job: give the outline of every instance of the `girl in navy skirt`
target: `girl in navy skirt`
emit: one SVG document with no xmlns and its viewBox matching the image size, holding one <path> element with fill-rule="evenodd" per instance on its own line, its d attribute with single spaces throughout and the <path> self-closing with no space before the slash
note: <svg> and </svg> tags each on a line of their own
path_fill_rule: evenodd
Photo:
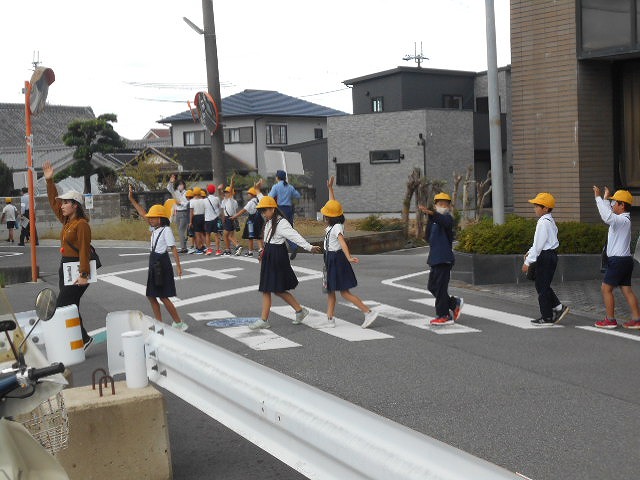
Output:
<svg viewBox="0 0 640 480">
<path fill-rule="evenodd" d="M 364 313 L 364 320 L 361 326 L 365 328 L 371 325 L 378 315 L 377 311 L 366 306 L 358 296 L 351 293 L 350 289 L 357 286 L 357 280 L 350 263 L 358 263 L 359 259 L 351 255 L 344 237 L 344 225 L 345 219 L 342 206 L 335 198 L 333 190 L 334 176 L 327 181 L 330 199 L 321 210 L 326 223 L 324 246 L 325 252 L 325 287 L 328 295 L 327 314 L 327 327 L 335 327 L 335 321 L 333 317 L 336 301 L 336 291 L 339 291 L 343 298 L 351 302 Z"/>
<path fill-rule="evenodd" d="M 129 186 L 129 199 L 141 217 L 146 217 L 153 230 L 151 236 L 151 248 L 149 260 L 149 266 L 146 290 L 146 295 L 151 305 L 154 316 L 157 320 L 162 321 L 158 297 L 173 319 L 172 327 L 185 331 L 189 326 L 180 319 L 176 307 L 169 298 L 176 296 L 176 290 L 173 270 L 169 254 L 170 249 L 173 253 L 178 274 L 181 278 L 182 271 L 173 233 L 170 227 L 169 216 L 165 208 L 161 205 L 153 205 L 148 212 L 133 198 L 133 187 Z"/>
<path fill-rule="evenodd" d="M 281 298 L 293 308 L 296 314 L 293 324 L 300 324 L 309 313 L 307 309 L 301 306 L 294 296 L 289 291 L 297 287 L 298 281 L 291 267 L 285 240 L 293 241 L 301 247 L 313 253 L 317 253 L 321 251 L 320 247 L 311 245 L 295 230 L 279 210 L 273 197 L 263 196 L 256 207 L 264 215 L 266 222 L 263 235 L 264 247 L 260 261 L 261 261 L 259 290 L 262 294 L 262 306 L 261 319 L 248 326 L 252 329 L 271 328 L 268 321 L 271 305 L 271 293 Z"/>
<path fill-rule="evenodd" d="M 262 183 L 262 178 L 246 191 L 251 198 L 241 210 L 230 218 L 235 221 L 240 216 L 247 212 L 248 218 L 243 229 L 242 238 L 248 240 L 248 249 L 244 256 L 249 257 L 253 257 L 254 245 L 254 240 L 258 240 L 260 249 L 262 249 L 262 230 L 264 222 L 262 216 L 257 208 L 260 199 L 263 195 L 260 192 L 260 187 Z"/>
</svg>

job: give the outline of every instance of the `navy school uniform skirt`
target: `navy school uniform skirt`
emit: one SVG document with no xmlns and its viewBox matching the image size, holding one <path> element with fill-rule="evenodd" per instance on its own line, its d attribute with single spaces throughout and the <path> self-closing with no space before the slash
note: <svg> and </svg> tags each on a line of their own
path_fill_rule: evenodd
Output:
<svg viewBox="0 0 640 480">
<path fill-rule="evenodd" d="M 298 280 L 291 266 L 287 248 L 285 244 L 275 244 L 265 243 L 261 264 L 259 290 L 261 292 L 284 292 L 295 288 L 298 284 Z"/>
<path fill-rule="evenodd" d="M 146 292 L 146 297 L 167 298 L 176 296 L 176 290 L 173 270 L 170 258 L 168 252 L 162 253 L 151 252 L 149 258 L 149 265 Z M 162 285 L 157 287 L 154 264 L 160 262 L 162 269 Z"/>
<path fill-rule="evenodd" d="M 262 239 L 262 230 L 264 222 L 261 213 L 256 213 L 254 214 L 250 214 L 245 224 L 242 236 L 243 239 Z M 253 236 L 250 236 L 249 229 L 249 224 L 250 220 L 253 224 Z"/>
<path fill-rule="evenodd" d="M 330 251 L 326 252 L 327 282 L 327 291 L 343 291 L 348 290 L 357 286 L 357 279 L 350 263 L 341 249 L 337 251 Z"/>
</svg>

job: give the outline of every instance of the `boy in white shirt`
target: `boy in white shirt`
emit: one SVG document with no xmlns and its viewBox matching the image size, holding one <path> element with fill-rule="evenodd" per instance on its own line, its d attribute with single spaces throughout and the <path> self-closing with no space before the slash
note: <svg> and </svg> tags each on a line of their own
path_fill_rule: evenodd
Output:
<svg viewBox="0 0 640 480">
<path fill-rule="evenodd" d="M 544 192 L 538 194 L 535 198 L 527 201 L 534 205 L 535 213 L 539 217 L 536 227 L 533 244 L 526 255 L 522 268 L 522 272 L 527 273 L 532 264 L 535 263 L 535 287 L 538 294 L 538 299 L 541 317 L 531 321 L 532 324 L 541 326 L 555 324 L 562 320 L 568 312 L 569 308 L 560 303 L 551 285 L 558 261 L 557 252 L 559 245 L 557 234 L 558 230 L 551 213 L 555 205 L 555 198 L 549 193 Z"/>
<path fill-rule="evenodd" d="M 9 232 L 7 242 L 14 243 L 14 231 L 16 224 L 17 211 L 16 207 L 12 203 L 12 198 L 6 196 L 5 202 L 6 204 L 2 211 L 0 223 L 4 223 L 6 220 L 6 225 Z"/>
<path fill-rule="evenodd" d="M 597 186 L 593 186 L 596 203 L 601 218 L 609 226 L 606 249 L 607 261 L 605 275 L 601 286 L 601 290 L 606 311 L 606 317 L 602 320 L 595 323 L 596 328 L 613 329 L 619 327 L 615 317 L 615 301 L 613 291 L 615 287 L 619 286 L 631 310 L 632 320 L 623 324 L 623 328 L 640 329 L 640 310 L 637 299 L 631 287 L 631 280 L 634 264 L 630 250 L 631 232 L 631 223 L 630 214 L 633 198 L 630 192 L 625 190 L 618 190 L 611 198 L 609 189 L 605 186 L 603 199 L 600 190 Z"/>
</svg>

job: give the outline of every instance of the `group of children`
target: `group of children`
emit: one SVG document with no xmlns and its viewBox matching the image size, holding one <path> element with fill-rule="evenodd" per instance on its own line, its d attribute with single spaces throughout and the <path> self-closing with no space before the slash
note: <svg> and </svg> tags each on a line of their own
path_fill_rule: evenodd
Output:
<svg viewBox="0 0 640 480">
<path fill-rule="evenodd" d="M 240 212 L 234 198 L 233 180 L 224 190 L 224 199 L 220 202 L 215 195 L 215 187 L 211 184 L 203 195 L 198 189 L 185 192 L 197 249 L 202 253 L 211 254 L 210 240 L 211 232 L 215 234 L 217 254 L 231 254 L 230 245 L 235 245 L 236 256 L 241 248 L 234 240 L 235 221 L 246 212 L 249 216 L 242 236 L 250 241 L 248 255 L 253 255 L 254 239 L 259 241 L 260 279 L 258 290 L 262 293 L 262 317 L 248 327 L 252 329 L 270 328 L 269 317 L 273 293 L 282 299 L 295 310 L 294 324 L 301 324 L 309 312 L 297 300 L 291 292 L 299 283 L 292 267 L 285 242 L 289 241 L 312 253 L 320 253 L 322 248 L 310 244 L 296 231 L 273 197 L 261 195 L 262 179 L 247 191 L 251 198 Z M 606 269 L 601 289 L 606 311 L 605 319 L 595 322 L 595 327 L 610 329 L 618 327 L 615 312 L 614 288 L 619 286 L 631 310 L 632 319 L 622 325 L 626 328 L 640 329 L 640 306 L 631 286 L 634 259 L 630 253 L 631 233 L 630 214 L 633 198 L 627 190 L 619 190 L 612 196 L 605 186 L 603 197 L 599 188 L 594 185 L 593 189 L 600 217 L 609 227 L 606 249 Z M 359 263 L 358 258 L 351 256 L 344 234 L 344 216 L 341 204 L 334 198 L 333 176 L 326 182 L 330 198 L 321 210 L 325 221 L 323 287 L 327 295 L 327 329 L 335 326 L 334 314 L 337 291 L 364 313 L 363 329 L 369 327 L 379 314 L 349 290 L 358 285 L 351 263 Z M 462 298 L 448 295 L 448 286 L 454 261 L 453 246 L 453 220 L 450 195 L 438 192 L 434 198 L 434 208 L 419 205 L 420 210 L 429 216 L 425 236 L 430 245 L 427 263 L 430 268 L 428 288 L 435 298 L 436 317 L 429 322 L 435 326 L 450 325 L 459 319 L 464 303 Z M 524 256 L 522 273 L 532 273 L 535 267 L 535 284 L 541 316 L 531 323 L 541 326 L 559 323 L 568 313 L 570 308 L 560 302 L 551 285 L 558 262 L 558 229 L 552 215 L 556 200 L 550 193 L 542 192 L 530 201 L 538 218 L 532 246 Z M 161 319 L 157 298 L 161 299 L 173 318 L 173 326 L 186 331 L 186 326 L 168 297 L 175 296 L 175 285 L 168 250 L 173 251 L 179 276 L 181 272 L 178 251 L 169 224 L 169 214 L 162 205 L 155 205 L 147 212 L 136 202 L 130 189 L 129 198 L 140 215 L 146 217 L 153 228 L 147 294 L 157 319 Z M 224 234 L 225 252 L 219 250 L 220 217 Z M 210 206 L 210 212 L 200 206 L 203 201 Z"/>
</svg>

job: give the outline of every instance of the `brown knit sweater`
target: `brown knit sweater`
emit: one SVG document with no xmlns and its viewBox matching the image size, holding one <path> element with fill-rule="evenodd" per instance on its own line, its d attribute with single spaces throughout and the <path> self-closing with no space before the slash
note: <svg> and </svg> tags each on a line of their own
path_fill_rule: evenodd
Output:
<svg viewBox="0 0 640 480">
<path fill-rule="evenodd" d="M 61 200 L 57 199 L 58 193 L 56 186 L 52 179 L 46 180 L 48 199 L 51 207 L 56 216 L 63 226 L 60 236 L 61 248 L 61 253 L 62 257 L 70 257 L 79 258 L 80 264 L 79 272 L 84 273 L 90 273 L 89 261 L 91 238 L 91 229 L 86 219 L 82 218 L 77 218 L 70 220 L 63 216 L 61 209 Z M 70 245 L 73 245 L 77 251 Z"/>
</svg>

